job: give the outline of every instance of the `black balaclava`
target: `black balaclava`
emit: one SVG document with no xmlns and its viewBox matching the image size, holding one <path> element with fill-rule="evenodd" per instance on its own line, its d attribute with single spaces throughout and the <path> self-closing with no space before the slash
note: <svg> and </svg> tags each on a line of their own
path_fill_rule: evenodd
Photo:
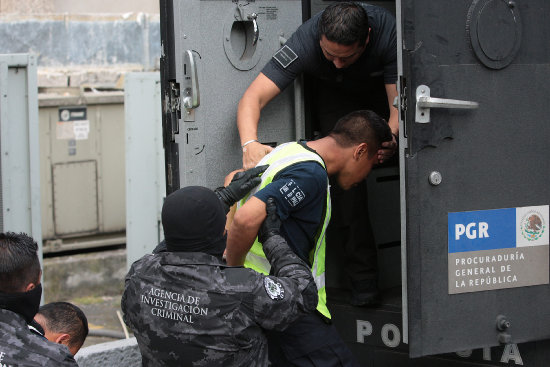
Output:
<svg viewBox="0 0 550 367">
<path fill-rule="evenodd" d="M 222 202 L 212 190 L 198 186 L 190 186 L 178 190 L 167 196 L 162 209 L 162 221 L 167 250 L 173 252 L 203 252 L 221 258 L 226 246 L 225 226 L 226 216 Z"/>
<path fill-rule="evenodd" d="M 31 290 L 26 292 L 12 293 L 6 293 L 0 292 L 0 309 L 5 309 L 21 315 L 27 323 L 31 322 L 39 309 L 42 292 L 42 287 L 40 283 Z"/>
</svg>

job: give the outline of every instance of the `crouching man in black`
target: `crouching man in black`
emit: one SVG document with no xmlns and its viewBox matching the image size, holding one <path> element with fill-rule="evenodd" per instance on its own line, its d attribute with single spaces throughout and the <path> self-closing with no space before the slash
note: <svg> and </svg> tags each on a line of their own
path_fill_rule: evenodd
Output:
<svg viewBox="0 0 550 367">
<path fill-rule="evenodd" d="M 29 330 L 28 325 L 33 319 L 39 308 L 42 291 L 41 282 L 41 272 L 39 260 L 37 254 L 38 247 L 36 242 L 30 237 L 23 233 L 0 233 L 0 366 L 78 366 L 66 346 L 51 342 Z"/>
<path fill-rule="evenodd" d="M 125 322 L 134 330 L 141 352 L 144 366 L 267 366 L 267 342 L 261 328 L 282 330 L 300 316 L 315 310 L 317 303 L 317 290 L 309 266 L 296 256 L 279 233 L 280 224 L 273 199 L 267 202 L 267 217 L 262 226 L 259 237 L 267 258 L 270 262 L 273 276 L 267 276 L 242 267 L 227 267 L 221 259 L 226 246 L 225 221 L 229 207 L 260 182 L 258 175 L 266 167 L 258 167 L 236 176 L 229 186 L 215 192 L 203 187 L 187 187 L 174 192 L 166 198 L 162 211 L 166 250 L 145 256 L 133 264 L 127 276 L 122 302 Z"/>
</svg>

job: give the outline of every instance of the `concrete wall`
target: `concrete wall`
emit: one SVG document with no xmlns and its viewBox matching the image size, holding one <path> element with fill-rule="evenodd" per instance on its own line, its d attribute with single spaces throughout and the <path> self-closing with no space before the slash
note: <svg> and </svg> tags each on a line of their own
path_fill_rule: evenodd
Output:
<svg viewBox="0 0 550 367">
<path fill-rule="evenodd" d="M 99 252 L 92 254 L 83 254 L 51 258 L 44 259 L 43 271 L 45 303 L 61 300 L 69 300 L 81 297 L 100 295 L 122 295 L 124 287 L 124 278 L 126 274 L 126 254 L 125 250 L 115 250 L 117 251 Z"/>
<path fill-rule="evenodd" d="M 0 0 L 0 13 L 71 13 L 121 13 L 134 12 L 159 13 L 159 2 L 147 0 L 123 0 L 119 1 L 105 0 L 82 1 L 66 0 Z"/>
<path fill-rule="evenodd" d="M 121 1 L 103 0 L 85 1 L 63 0 L 0 0 L 0 54 L 29 53 L 36 56 L 38 68 L 38 87 L 62 87 L 92 84 L 119 88 L 110 80 L 129 71 L 154 71 L 160 69 L 160 37 L 159 2 L 147 0 L 125 0 Z M 109 73 L 108 79 L 103 77 Z"/>
<path fill-rule="evenodd" d="M 104 0 L 83 1 L 65 0 L 50 0 L 53 4 L 54 10 L 57 12 L 82 13 L 121 13 L 134 12 L 159 13 L 159 1 L 143 0 L 124 0 L 120 1 Z"/>
<path fill-rule="evenodd" d="M 119 367 L 128 367 L 141 366 L 141 357 L 137 343 L 135 338 L 130 338 L 107 343 L 97 344 L 89 347 L 83 348 L 75 355 L 75 359 L 80 367 L 114 366 Z"/>
<path fill-rule="evenodd" d="M 50 0 L 0 0 L 0 13 L 22 13 L 47 12 L 53 12 L 53 2 Z"/>
<path fill-rule="evenodd" d="M 38 67 L 71 67 L 88 65 L 97 67 L 116 66 L 139 65 L 145 70 L 158 69 L 160 54 L 160 24 L 158 15 L 141 13 L 135 14 L 101 16 L 85 15 L 42 15 L 38 16 L 20 15 L 0 15 L 0 53 L 31 53 L 37 55 Z"/>
</svg>

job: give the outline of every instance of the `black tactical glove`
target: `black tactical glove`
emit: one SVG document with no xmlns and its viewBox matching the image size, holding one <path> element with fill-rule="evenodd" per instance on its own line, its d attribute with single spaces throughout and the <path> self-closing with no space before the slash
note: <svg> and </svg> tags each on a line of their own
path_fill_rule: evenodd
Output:
<svg viewBox="0 0 550 367">
<path fill-rule="evenodd" d="M 280 235 L 281 221 L 277 213 L 276 203 L 274 199 L 270 197 L 267 201 L 266 208 L 267 216 L 261 226 L 258 233 L 258 238 L 259 242 L 263 244 L 271 237 L 275 235 Z"/>
<path fill-rule="evenodd" d="M 241 199 L 256 186 L 262 181 L 259 175 L 265 171 L 268 167 L 268 165 L 255 167 L 245 171 L 236 173 L 231 182 L 227 187 L 221 187 L 216 189 L 215 192 L 219 198 L 225 205 L 226 213 L 229 212 L 229 208 L 239 200 Z"/>
</svg>

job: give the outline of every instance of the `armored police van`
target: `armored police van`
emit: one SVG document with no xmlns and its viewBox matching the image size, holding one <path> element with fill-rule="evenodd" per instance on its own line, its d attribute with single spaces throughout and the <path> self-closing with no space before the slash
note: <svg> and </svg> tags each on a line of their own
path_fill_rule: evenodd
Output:
<svg viewBox="0 0 550 367">
<path fill-rule="evenodd" d="M 379 166 L 368 176 L 369 210 L 378 249 L 379 285 L 383 292 L 382 306 L 372 308 L 353 307 L 345 300 L 349 290 L 340 272 L 346 265 L 336 256 L 327 256 L 327 289 L 333 321 L 344 339 L 363 366 L 550 366 L 549 206 L 550 202 L 550 120 L 547 112 L 550 93 L 550 1 L 541 0 L 391 0 L 369 2 L 390 10 L 397 19 L 398 85 L 399 96 L 395 102 L 400 114 L 399 154 L 394 160 Z M 236 123 L 237 104 L 247 87 L 298 26 L 332 2 L 320 0 L 161 0 L 163 133 L 165 151 L 167 194 L 186 185 L 221 186 L 225 174 L 242 166 L 242 154 Z M 299 78 L 263 109 L 257 137 L 264 143 L 281 143 L 316 136 L 316 113 L 323 102 L 312 96 L 318 86 L 306 78 Z M 387 102 L 374 91 L 364 98 L 378 99 L 387 107 Z"/>
</svg>

